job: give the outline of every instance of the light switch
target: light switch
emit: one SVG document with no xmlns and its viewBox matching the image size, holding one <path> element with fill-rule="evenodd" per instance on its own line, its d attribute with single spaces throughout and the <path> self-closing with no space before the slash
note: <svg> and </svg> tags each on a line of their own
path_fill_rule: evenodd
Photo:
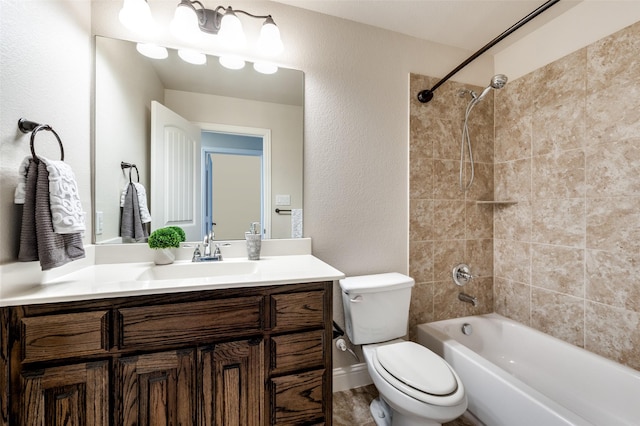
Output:
<svg viewBox="0 0 640 426">
<path fill-rule="evenodd" d="M 275 205 L 280 206 L 290 206 L 291 202 L 291 196 L 289 195 L 276 195 Z"/>
</svg>

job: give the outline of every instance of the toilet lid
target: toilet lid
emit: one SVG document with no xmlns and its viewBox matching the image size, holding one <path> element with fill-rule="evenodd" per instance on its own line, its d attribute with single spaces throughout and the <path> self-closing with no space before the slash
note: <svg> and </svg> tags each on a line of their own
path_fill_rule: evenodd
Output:
<svg viewBox="0 0 640 426">
<path fill-rule="evenodd" d="M 381 366 L 397 379 L 413 388 L 425 393 L 438 396 L 450 395 L 457 390 L 458 386 L 457 380 L 446 362 L 436 354 L 424 347 L 414 342 L 407 341 L 381 346 L 376 349 L 376 356 Z"/>
</svg>

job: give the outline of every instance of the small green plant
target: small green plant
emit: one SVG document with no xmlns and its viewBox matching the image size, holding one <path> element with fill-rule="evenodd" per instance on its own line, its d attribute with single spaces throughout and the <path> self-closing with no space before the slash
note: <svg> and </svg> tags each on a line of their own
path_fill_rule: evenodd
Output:
<svg viewBox="0 0 640 426">
<path fill-rule="evenodd" d="M 148 239 L 148 244 L 151 249 L 159 249 L 175 247 L 180 247 L 180 242 L 185 241 L 185 233 L 180 227 L 174 226 L 167 227 L 158 229 L 152 232 Z"/>
<path fill-rule="evenodd" d="M 186 236 L 185 232 L 181 227 L 177 226 L 169 226 L 168 229 L 171 229 L 177 232 L 180 238 L 180 242 L 185 242 L 186 240 Z"/>
</svg>

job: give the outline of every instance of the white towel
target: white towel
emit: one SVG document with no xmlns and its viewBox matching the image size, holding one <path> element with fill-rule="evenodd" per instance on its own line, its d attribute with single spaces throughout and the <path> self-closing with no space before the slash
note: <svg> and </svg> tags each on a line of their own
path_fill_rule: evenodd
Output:
<svg viewBox="0 0 640 426">
<path fill-rule="evenodd" d="M 26 156 L 23 160 L 19 167 L 18 176 L 18 183 L 15 191 L 14 200 L 15 204 L 25 204 L 26 182 L 29 165 L 32 158 L 31 156 Z"/>
<path fill-rule="evenodd" d="M 51 214 L 54 231 L 59 234 L 69 234 L 83 232 L 85 231 L 85 215 L 80 200 L 78 188 L 75 176 L 70 166 L 62 161 L 56 160 L 50 160 L 39 156 L 40 161 L 44 162 L 49 176 L 49 189 Z"/>
<path fill-rule="evenodd" d="M 291 238 L 303 238 L 303 209 L 291 209 L 291 224 L 292 228 L 291 233 Z"/>
<path fill-rule="evenodd" d="M 137 182 L 132 182 L 136 190 L 138 201 L 139 212 L 141 220 L 141 223 L 149 223 L 152 219 L 148 207 L 147 202 L 146 191 L 143 185 Z M 127 193 L 129 184 L 126 184 L 121 193 L 120 202 L 120 207 L 124 207 L 126 194 Z"/>
</svg>

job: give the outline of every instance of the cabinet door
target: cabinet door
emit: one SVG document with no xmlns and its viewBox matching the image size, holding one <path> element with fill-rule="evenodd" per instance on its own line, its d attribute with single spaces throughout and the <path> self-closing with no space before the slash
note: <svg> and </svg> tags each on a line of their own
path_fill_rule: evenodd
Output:
<svg viewBox="0 0 640 426">
<path fill-rule="evenodd" d="M 223 343 L 199 349 L 198 358 L 199 362 L 199 426 L 257 426 L 262 425 L 264 393 L 264 345 L 262 340 L 245 340 Z"/>
<path fill-rule="evenodd" d="M 26 371 L 21 374 L 21 384 L 22 392 L 20 424 L 26 426 L 109 426 L 109 373 L 107 361 L 95 362 L 48 368 L 36 371 Z"/>
<path fill-rule="evenodd" d="M 118 359 L 115 364 L 117 385 L 116 403 L 118 407 L 117 412 L 118 419 L 115 423 L 121 425 L 153 426 L 176 425 L 186 426 L 195 425 L 195 359 L 194 350 L 190 350 L 156 353 Z"/>
</svg>

